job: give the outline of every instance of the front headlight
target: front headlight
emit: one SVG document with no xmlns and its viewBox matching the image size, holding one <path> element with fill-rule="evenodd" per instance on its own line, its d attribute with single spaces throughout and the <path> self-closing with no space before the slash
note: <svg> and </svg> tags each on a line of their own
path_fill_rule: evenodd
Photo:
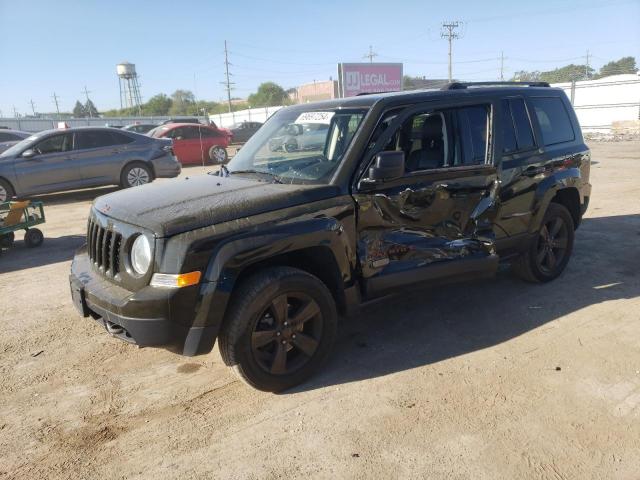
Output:
<svg viewBox="0 0 640 480">
<path fill-rule="evenodd" d="M 139 235 L 135 240 L 132 246 L 130 258 L 131 258 L 131 265 L 135 272 L 141 275 L 145 274 L 149 269 L 151 262 L 151 246 L 148 239 L 145 235 Z"/>
</svg>

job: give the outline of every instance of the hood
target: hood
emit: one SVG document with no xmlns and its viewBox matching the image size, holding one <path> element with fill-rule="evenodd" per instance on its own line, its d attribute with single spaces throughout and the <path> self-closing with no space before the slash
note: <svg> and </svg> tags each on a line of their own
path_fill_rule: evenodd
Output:
<svg viewBox="0 0 640 480">
<path fill-rule="evenodd" d="M 101 196 L 94 201 L 94 208 L 101 213 L 115 219 L 153 231 L 159 237 L 169 236 L 199 228 L 289 207 L 333 197 L 339 193 L 338 187 L 327 185 L 306 185 L 266 183 L 251 179 L 235 177 L 219 177 L 206 174 L 136 187 Z"/>
</svg>

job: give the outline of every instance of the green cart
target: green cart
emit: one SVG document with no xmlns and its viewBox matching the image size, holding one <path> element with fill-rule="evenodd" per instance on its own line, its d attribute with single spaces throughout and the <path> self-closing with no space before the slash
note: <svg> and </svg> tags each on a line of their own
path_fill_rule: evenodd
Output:
<svg viewBox="0 0 640 480">
<path fill-rule="evenodd" d="M 43 243 L 44 237 L 42 231 L 33 226 L 45 223 L 45 217 L 43 205 L 42 201 L 11 201 L 0 203 L 0 251 L 5 248 L 9 248 L 13 245 L 15 234 L 14 232 L 18 230 L 25 230 L 24 240 L 26 245 L 31 248 L 39 246 Z"/>
</svg>

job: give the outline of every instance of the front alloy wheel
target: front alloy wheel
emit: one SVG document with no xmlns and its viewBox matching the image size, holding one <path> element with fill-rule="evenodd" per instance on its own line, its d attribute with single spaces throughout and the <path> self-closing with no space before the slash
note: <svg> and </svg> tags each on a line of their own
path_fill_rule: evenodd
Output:
<svg viewBox="0 0 640 480">
<path fill-rule="evenodd" d="M 240 378 L 250 385 L 261 390 L 278 392 L 297 385 L 308 379 L 327 358 L 336 335 L 337 317 L 335 302 L 327 287 L 316 277 L 304 271 L 288 267 L 273 267 L 261 271 L 246 279 L 235 291 L 219 339 L 219 345 L 223 361 L 231 367 Z"/>
</svg>

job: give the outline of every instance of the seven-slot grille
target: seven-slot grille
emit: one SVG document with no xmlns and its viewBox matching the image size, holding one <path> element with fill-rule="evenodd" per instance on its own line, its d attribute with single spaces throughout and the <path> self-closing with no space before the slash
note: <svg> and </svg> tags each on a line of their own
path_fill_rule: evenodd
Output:
<svg viewBox="0 0 640 480">
<path fill-rule="evenodd" d="M 89 218 L 87 234 L 87 248 L 90 260 L 97 267 L 106 274 L 112 277 L 119 273 L 119 257 L 122 241 L 122 236 L 120 233 L 104 228 L 97 222 Z"/>
</svg>

